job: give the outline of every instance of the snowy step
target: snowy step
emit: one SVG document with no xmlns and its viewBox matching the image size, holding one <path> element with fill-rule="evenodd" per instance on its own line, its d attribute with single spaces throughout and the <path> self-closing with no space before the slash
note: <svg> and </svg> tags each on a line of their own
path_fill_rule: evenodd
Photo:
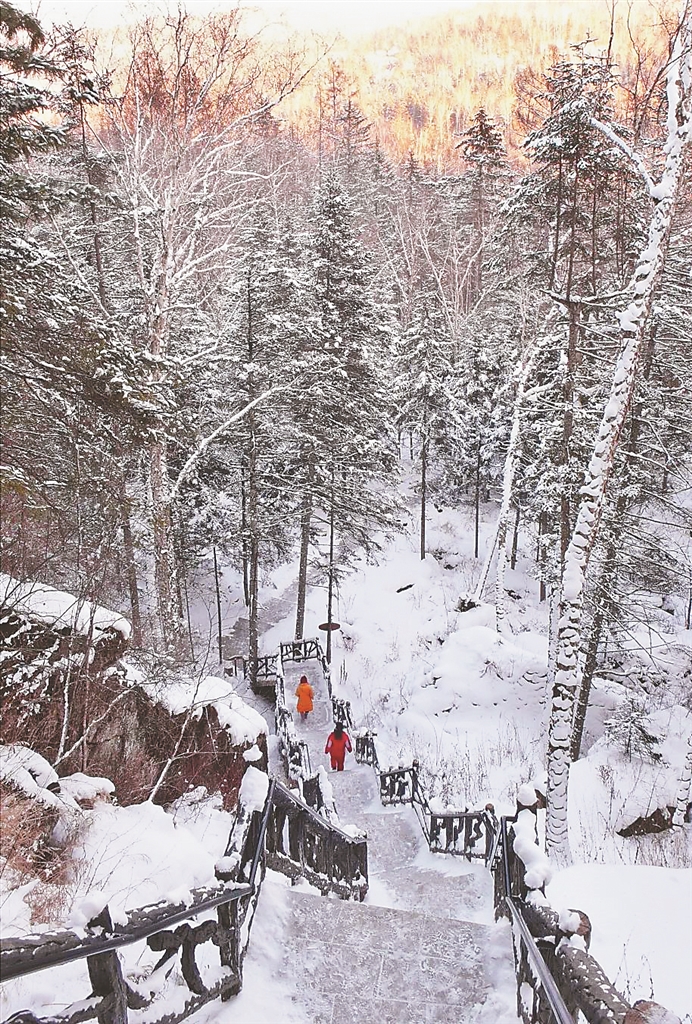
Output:
<svg viewBox="0 0 692 1024">
<path fill-rule="evenodd" d="M 326 899 L 292 890 L 287 895 L 290 912 L 284 970 L 291 976 L 298 970 L 297 999 L 313 1024 L 389 1024 L 414 1024 L 432 1022 L 466 1024 L 517 1020 L 493 993 L 512 991 L 512 957 L 509 932 L 504 925 L 487 925 L 440 919 L 424 914 L 364 904 Z"/>
<path fill-rule="evenodd" d="M 397 907 L 415 910 L 424 909 L 425 913 L 441 918 L 491 923 L 493 901 L 491 876 L 481 862 L 470 863 L 461 858 L 431 853 L 428 849 L 419 823 L 411 807 L 381 807 L 375 772 L 367 766 L 357 767 L 351 760 L 351 768 L 343 773 L 330 773 L 337 809 L 342 822 L 355 825 L 367 834 L 370 885 L 374 892 L 384 889 L 390 902 Z"/>
</svg>

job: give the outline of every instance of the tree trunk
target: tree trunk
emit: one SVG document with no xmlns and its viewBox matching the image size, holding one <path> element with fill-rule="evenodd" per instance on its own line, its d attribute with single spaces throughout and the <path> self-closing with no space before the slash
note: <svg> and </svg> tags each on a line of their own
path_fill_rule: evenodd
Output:
<svg viewBox="0 0 692 1024">
<path fill-rule="evenodd" d="M 255 687 L 257 683 L 258 659 L 259 613 L 258 601 L 259 579 L 259 501 L 257 418 L 254 408 L 248 414 L 247 501 L 246 510 L 249 541 L 249 623 L 248 658 L 251 687 Z M 246 340 L 248 362 L 252 364 L 255 354 L 253 296 L 251 267 L 248 267 L 246 279 L 246 302 L 247 324 Z M 256 396 L 254 375 L 251 371 L 248 376 L 248 398 L 252 401 Z"/>
<path fill-rule="evenodd" d="M 255 686 L 257 682 L 259 614 L 258 600 L 259 580 L 259 536 L 256 434 L 255 411 L 251 411 L 248 416 L 250 435 L 250 453 L 248 463 L 248 510 L 249 550 L 249 631 L 248 656 L 251 686 Z"/>
<path fill-rule="evenodd" d="M 613 521 L 610 527 L 611 540 L 606 546 L 606 551 L 596 590 L 596 609 L 594 614 L 581 677 L 578 683 L 578 692 L 575 709 L 571 747 L 571 758 L 574 762 L 580 757 L 585 719 L 588 708 L 592 681 L 597 663 L 598 650 L 608 612 L 612 612 L 614 600 L 612 595 L 617 573 L 617 553 L 616 542 L 626 528 L 625 514 L 627 510 L 628 502 L 626 491 L 628 478 L 637 449 L 642 425 L 642 403 L 633 404 L 629 436 L 623 471 L 624 486 L 616 502 Z M 651 331 L 642 357 L 642 376 L 645 381 L 649 379 L 654 354 L 655 331 Z"/>
<path fill-rule="evenodd" d="M 175 598 L 177 590 L 176 575 L 177 571 L 174 546 L 170 486 L 168 473 L 167 440 L 163 438 L 149 444 L 149 474 L 152 508 L 154 571 L 160 636 L 165 647 L 177 647 L 181 631 L 181 621 L 176 613 Z M 164 233 L 161 259 L 154 287 L 148 300 L 149 346 L 151 354 L 156 360 L 167 354 L 169 337 L 169 310 L 170 300 L 168 276 L 171 270 L 170 240 Z M 158 380 L 160 370 L 155 366 L 153 379 Z M 143 280 L 144 289 L 148 293 L 148 284 Z"/>
<path fill-rule="evenodd" d="M 598 647 L 601 639 L 604 620 L 604 607 L 600 601 L 593 618 L 578 695 L 575 708 L 570 750 L 571 761 L 578 761 L 581 751 L 585 721 L 589 703 L 591 687 L 597 662 Z"/>
<path fill-rule="evenodd" d="M 295 633 L 295 640 L 303 639 L 307 586 L 307 575 L 313 496 L 312 491 L 314 476 L 313 458 L 309 455 L 308 468 L 308 473 L 303 496 L 300 525 L 300 553 L 298 577 L 298 588 Z"/>
<path fill-rule="evenodd" d="M 425 560 L 426 550 L 426 512 L 427 490 L 427 438 L 424 427 L 421 450 L 421 493 L 420 516 L 420 556 L 421 560 Z"/>
<path fill-rule="evenodd" d="M 510 567 L 513 571 L 516 567 L 518 549 L 518 537 L 521 511 L 518 504 L 515 510 L 515 518 L 513 530 L 511 550 Z"/>
<path fill-rule="evenodd" d="M 514 486 L 521 435 L 521 414 L 526 391 L 526 385 L 532 371 L 538 348 L 535 344 L 529 350 L 525 357 L 518 383 L 507 453 L 504 465 L 502 499 L 498 518 L 497 533 L 496 604 L 496 629 L 501 633 L 505 614 L 506 595 L 505 590 L 506 552 L 508 521 L 514 493 Z M 516 548 L 519 512 L 517 508 L 514 532 L 512 559 L 512 569 L 516 561 Z M 476 555 L 478 547 L 478 505 L 477 505 L 476 528 Z M 479 452 L 477 482 L 477 503 L 478 501 L 478 478 L 480 466 L 480 443 Z"/>
<path fill-rule="evenodd" d="M 155 441 L 150 446 L 150 474 L 154 551 L 154 570 L 160 635 L 165 646 L 174 645 L 179 634 L 175 600 L 176 582 L 175 584 L 176 568 L 173 550 L 171 511 L 168 496 L 169 487 L 165 441 Z"/>
<path fill-rule="evenodd" d="M 213 546 L 213 556 L 217 617 L 218 652 L 219 656 L 219 665 L 223 664 L 222 620 L 219 575 L 216 546 Z"/>
<path fill-rule="evenodd" d="M 690 801 L 691 792 L 692 770 L 692 733 L 688 735 L 688 747 L 685 760 L 680 777 L 678 790 L 676 800 L 676 806 L 673 817 L 673 824 L 677 826 L 681 826 L 685 823 L 687 808 Z"/>
<path fill-rule="evenodd" d="M 135 646 L 140 646 L 142 641 L 142 632 L 137 570 L 130 514 L 130 506 L 126 491 L 125 478 L 121 481 L 120 504 L 121 521 L 123 533 L 123 543 L 131 611 L 132 641 Z"/>
<path fill-rule="evenodd" d="M 692 102 L 689 85 L 692 76 L 691 25 L 687 23 L 675 44 L 673 56 L 668 65 L 667 86 L 669 135 L 664 150 L 666 157 L 664 174 L 658 188 L 646 246 L 639 257 L 633 278 L 633 299 L 619 315 L 622 347 L 615 369 L 609 399 L 604 410 L 597 438 L 587 471 L 576 522 L 564 562 L 549 734 L 546 840 L 547 850 L 560 862 L 569 864 L 567 802 L 574 703 L 577 691 L 579 654 L 582 642 L 582 607 L 587 568 L 598 534 L 616 451 L 635 388 L 637 370 L 655 292 L 664 265 L 675 202 L 680 188 L 685 162 L 684 158 L 692 136 Z"/>
<path fill-rule="evenodd" d="M 331 477 L 330 500 L 329 545 L 328 590 L 327 619 L 326 658 L 328 664 L 331 664 L 332 640 L 332 627 L 334 576 L 334 469 L 332 465 Z"/>
<path fill-rule="evenodd" d="M 249 556 L 247 514 L 246 473 L 241 459 L 240 477 L 241 517 L 241 550 L 243 581 L 243 593 L 245 606 L 249 608 L 250 602 L 249 569 Z"/>
<path fill-rule="evenodd" d="M 571 443 L 574 425 L 574 385 L 575 379 L 580 305 L 575 302 L 569 302 L 569 323 L 563 391 L 563 427 L 560 457 L 560 464 L 563 470 L 563 488 L 560 501 L 560 550 L 561 564 L 564 560 L 571 534 L 571 510 L 569 493 L 566 488 L 566 483 L 569 476 Z"/>
<path fill-rule="evenodd" d="M 548 511 L 544 510 L 539 514 L 538 527 L 538 557 L 540 565 L 539 600 L 542 603 L 546 601 L 547 595 L 547 582 L 546 578 L 547 570 L 547 548 L 546 535 L 548 531 Z"/>
<path fill-rule="evenodd" d="M 99 299 L 105 311 L 110 312 L 102 256 L 102 247 L 96 203 L 93 199 L 88 199 L 88 206 L 92 229 L 94 259 L 98 285 Z M 84 101 L 80 98 L 78 105 L 80 123 L 82 155 L 87 181 L 92 188 L 96 189 L 99 185 L 94 179 L 86 137 L 86 119 L 84 113 Z"/>
<path fill-rule="evenodd" d="M 475 516 L 474 539 L 474 556 L 477 560 L 479 556 L 479 535 L 480 513 L 480 494 L 481 472 L 481 440 L 479 436 L 478 442 L 476 468 L 475 481 Z"/>
</svg>

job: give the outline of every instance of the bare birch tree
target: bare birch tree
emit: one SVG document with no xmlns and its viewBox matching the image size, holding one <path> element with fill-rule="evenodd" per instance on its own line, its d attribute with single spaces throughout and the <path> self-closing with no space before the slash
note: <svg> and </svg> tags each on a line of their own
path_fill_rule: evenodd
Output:
<svg viewBox="0 0 692 1024">
<path fill-rule="evenodd" d="M 664 264 L 675 206 L 682 183 L 686 156 L 692 142 L 692 19 L 686 2 L 680 21 L 680 27 L 674 38 L 666 78 L 667 125 L 663 171 L 657 183 L 647 174 L 645 181 L 653 206 L 646 245 L 639 255 L 630 286 L 631 300 L 618 314 L 621 349 L 616 363 L 609 398 L 603 412 L 597 437 L 582 490 L 576 522 L 565 556 L 562 578 L 549 737 L 546 844 L 549 853 L 557 860 L 564 863 L 570 860 L 567 811 L 571 740 L 582 644 L 582 610 L 588 563 L 598 537 L 616 451 L 634 392 L 638 366 L 655 292 Z M 616 134 L 608 128 L 608 136 L 612 142 Z M 643 163 L 634 159 L 635 168 Z"/>
<path fill-rule="evenodd" d="M 175 354 L 174 339 L 183 316 L 196 306 L 194 295 L 200 281 L 223 272 L 232 258 L 238 226 L 253 199 L 247 183 L 254 177 L 247 160 L 247 130 L 286 96 L 303 76 L 298 55 L 292 53 L 267 59 L 257 40 L 243 33 L 239 9 L 197 23 L 181 10 L 162 19 L 148 18 L 134 28 L 131 38 L 131 59 L 125 84 L 118 96 L 113 86 L 106 102 L 106 123 L 97 136 L 111 160 L 124 201 L 141 322 L 141 340 L 150 361 L 153 392 L 166 393 L 170 360 Z M 175 644 L 180 631 L 176 558 L 173 531 L 169 441 L 163 425 L 148 443 L 147 459 L 157 621 L 163 645 Z"/>
</svg>

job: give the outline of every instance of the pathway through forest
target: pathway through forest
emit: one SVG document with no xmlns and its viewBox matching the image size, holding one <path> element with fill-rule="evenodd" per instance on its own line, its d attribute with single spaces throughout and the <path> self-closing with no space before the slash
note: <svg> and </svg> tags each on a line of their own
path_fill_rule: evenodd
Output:
<svg viewBox="0 0 692 1024">
<path fill-rule="evenodd" d="M 342 825 L 354 825 L 368 835 L 370 890 L 364 904 L 326 899 L 301 886 L 287 892 L 291 915 L 285 940 L 285 957 L 279 973 L 281 983 L 293 989 L 293 1000 L 313 1024 L 344 1024 L 358 1019 L 359 1024 L 421 1024 L 453 1021 L 457 1024 L 512 1024 L 517 1021 L 511 1001 L 513 965 L 509 932 L 505 925 L 493 923 L 491 876 L 484 867 L 429 852 L 411 807 L 381 807 L 375 772 L 348 755 L 344 773 L 328 772 Z M 315 691 L 315 708 L 306 724 L 295 714 L 297 733 L 309 743 L 313 770 L 329 763 L 323 747 L 332 725 L 331 700 L 318 662 L 285 664 L 287 701 L 290 705 L 301 674 L 306 674 Z"/>
</svg>

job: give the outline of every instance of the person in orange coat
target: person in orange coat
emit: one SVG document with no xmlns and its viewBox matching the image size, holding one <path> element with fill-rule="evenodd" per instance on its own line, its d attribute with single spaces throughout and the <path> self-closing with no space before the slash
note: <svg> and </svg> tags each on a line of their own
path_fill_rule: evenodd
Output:
<svg viewBox="0 0 692 1024">
<path fill-rule="evenodd" d="M 303 721 L 306 721 L 309 713 L 313 710 L 313 704 L 314 692 L 308 681 L 306 676 L 302 675 L 295 693 L 298 698 L 297 710 L 300 714 Z"/>
<path fill-rule="evenodd" d="M 329 753 L 331 761 L 331 766 L 332 770 L 343 771 L 346 751 L 351 752 L 352 748 L 350 739 L 348 735 L 345 731 L 342 724 L 338 723 L 335 727 L 333 732 L 329 736 L 325 748 L 325 753 Z"/>
</svg>

